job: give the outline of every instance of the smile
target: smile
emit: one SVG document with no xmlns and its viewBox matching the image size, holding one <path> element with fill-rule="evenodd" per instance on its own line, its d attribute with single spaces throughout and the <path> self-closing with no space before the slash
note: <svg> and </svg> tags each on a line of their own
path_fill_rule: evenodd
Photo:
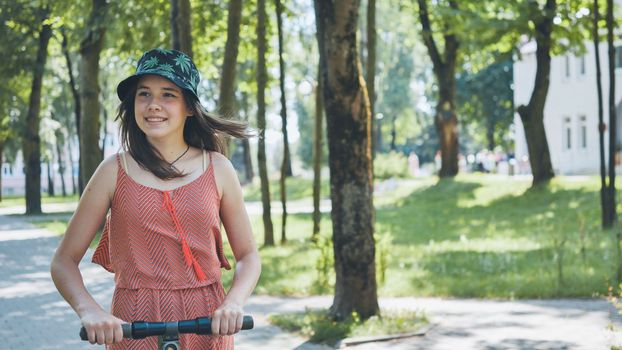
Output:
<svg viewBox="0 0 622 350">
<path fill-rule="evenodd" d="M 162 122 L 166 120 L 166 118 L 158 117 L 147 117 L 144 119 L 148 122 Z"/>
</svg>

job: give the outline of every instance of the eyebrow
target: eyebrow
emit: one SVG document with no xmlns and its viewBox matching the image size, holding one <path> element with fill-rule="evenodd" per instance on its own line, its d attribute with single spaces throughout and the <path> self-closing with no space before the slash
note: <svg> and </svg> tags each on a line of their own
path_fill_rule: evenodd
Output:
<svg viewBox="0 0 622 350">
<path fill-rule="evenodd" d="M 163 87 L 162 90 L 169 91 L 178 92 L 178 94 L 181 90 L 177 88 L 171 87 Z M 150 90 L 151 89 L 147 86 L 143 85 L 139 85 L 137 88 L 137 90 L 142 89 L 146 89 Z"/>
</svg>

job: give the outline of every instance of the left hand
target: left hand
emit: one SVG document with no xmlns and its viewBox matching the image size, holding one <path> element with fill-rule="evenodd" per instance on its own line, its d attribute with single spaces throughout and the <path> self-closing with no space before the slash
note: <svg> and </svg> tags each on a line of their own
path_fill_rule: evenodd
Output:
<svg viewBox="0 0 622 350">
<path fill-rule="evenodd" d="M 212 316 L 212 334 L 217 335 L 231 335 L 240 331 L 242 327 L 243 315 L 243 310 L 241 306 L 235 303 L 225 301 L 214 313 Z"/>
</svg>

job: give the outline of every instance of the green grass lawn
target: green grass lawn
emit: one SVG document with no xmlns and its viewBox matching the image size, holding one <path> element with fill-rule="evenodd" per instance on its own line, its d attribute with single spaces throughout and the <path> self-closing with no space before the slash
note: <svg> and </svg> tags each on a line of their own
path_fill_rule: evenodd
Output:
<svg viewBox="0 0 622 350">
<path fill-rule="evenodd" d="M 400 183 L 398 188 L 377 193 L 375 200 L 376 210 L 377 268 L 380 296 L 423 296 L 512 298 L 587 297 L 607 294 L 608 287 L 613 285 L 617 255 L 613 232 L 600 230 L 599 183 L 598 178 L 556 178 L 547 188 L 529 189 L 531 180 L 488 175 L 464 174 L 452 180 L 421 179 Z M 260 215 L 251 217 L 263 262 L 262 276 L 256 292 L 261 294 L 293 295 L 331 294 L 334 276 L 330 263 L 332 258 L 330 214 L 323 215 L 321 239 L 315 243 L 311 241 L 312 223 L 310 213 L 288 216 L 287 244 L 263 248 L 263 227 Z M 311 192 L 310 180 L 288 180 L 292 199 L 308 197 Z M 281 217 L 273 214 L 275 241 L 280 242 Z M 39 224 L 51 226 L 57 232 L 63 232 L 62 222 L 50 220 Z M 225 283 L 229 284 L 233 274 L 224 271 Z M 248 199 L 255 199 L 251 188 Z M 273 194 L 278 193 L 278 188 L 272 187 Z"/>
<path fill-rule="evenodd" d="M 286 192 L 287 200 L 295 200 L 312 197 L 313 193 L 312 180 L 293 177 L 286 180 Z M 243 189 L 244 195 L 246 201 L 261 201 L 261 190 L 259 180 L 257 177 L 252 184 L 245 185 Z M 271 195 L 271 200 L 276 201 L 280 200 L 280 185 L 279 180 L 271 180 L 269 184 Z M 327 179 L 323 179 L 320 190 L 323 198 L 329 198 L 329 183 Z"/>
<path fill-rule="evenodd" d="M 598 182 L 596 178 L 557 178 L 546 188 L 530 189 L 530 180 L 484 175 L 460 175 L 456 179 L 439 181 L 431 178 L 411 182 L 393 191 L 380 194 L 375 201 L 376 205 L 377 260 L 379 281 L 379 294 L 383 296 L 421 296 L 513 298 L 587 297 L 606 294 L 614 276 L 616 261 L 614 233 L 600 230 Z M 320 267 L 333 250 L 329 247 L 322 248 L 309 240 L 312 226 L 310 215 L 290 215 L 288 219 L 288 244 L 261 248 L 263 271 L 257 292 L 268 294 L 305 295 L 332 292 L 333 270 Z M 259 244 L 263 241 L 261 218 L 255 216 L 253 223 Z M 323 216 L 322 235 L 328 237 L 331 231 L 329 214 Z M 276 242 L 280 237 L 280 216 L 273 216 Z"/>
<path fill-rule="evenodd" d="M 412 333 L 420 331 L 429 324 L 426 315 L 420 312 L 388 310 L 381 310 L 382 317 L 374 316 L 366 320 L 361 320 L 356 314 L 340 322 L 334 321 L 328 314 L 328 310 L 320 309 L 308 309 L 304 312 L 300 312 L 281 314 L 273 314 L 269 316 L 269 322 L 289 332 L 296 332 L 309 339 L 310 342 L 326 344 L 334 347 L 339 340 L 349 337 L 358 337 L 381 336 Z"/>
<path fill-rule="evenodd" d="M 17 206 L 25 206 L 25 197 L 21 196 L 4 196 L 0 202 L 0 208 L 12 207 Z M 65 197 L 59 196 L 50 197 L 46 194 L 42 194 L 42 203 L 59 203 L 74 202 L 78 200 L 78 195 L 69 195 Z"/>
</svg>

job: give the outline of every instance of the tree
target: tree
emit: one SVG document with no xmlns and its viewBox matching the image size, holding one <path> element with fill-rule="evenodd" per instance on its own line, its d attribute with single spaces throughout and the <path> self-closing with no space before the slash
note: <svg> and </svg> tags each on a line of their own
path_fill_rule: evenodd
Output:
<svg viewBox="0 0 622 350">
<path fill-rule="evenodd" d="M 81 111 L 80 142 L 80 160 L 83 171 L 81 175 L 83 184 L 87 183 L 102 159 L 102 154 L 99 146 L 100 134 L 100 107 L 99 96 L 100 92 L 99 83 L 99 57 L 103 45 L 107 19 L 107 0 L 92 0 L 92 7 L 88 22 L 87 33 L 81 42 L 80 47 L 81 62 L 80 67 L 80 89 Z"/>
<path fill-rule="evenodd" d="M 427 4 L 427 0 L 418 0 L 419 16 L 422 27 L 422 37 L 431 58 L 434 72 L 438 85 L 438 99 L 436 107 L 435 124 L 440 140 L 441 166 L 439 177 L 452 177 L 458 173 L 458 121 L 456 113 L 455 100 L 456 68 L 460 43 L 455 32 L 446 29 L 450 27 L 445 21 L 442 25 L 444 41 L 444 53 L 440 52 L 433 36 L 433 31 Z M 448 0 L 451 10 L 459 11 L 457 0 Z"/>
<path fill-rule="evenodd" d="M 14 163 L 18 150 L 23 149 L 23 135 L 26 130 L 26 116 L 28 112 L 29 101 L 32 89 L 32 79 L 37 63 L 38 38 L 36 34 L 41 32 L 42 9 L 33 7 L 20 2 L 4 2 L 0 8 L 0 32 L 0 46 L 12 51 L 7 55 L 0 66 L 0 74 L 3 82 L 0 86 L 0 166 L 4 163 Z M 24 50 L 14 50 L 18 47 Z"/>
<path fill-rule="evenodd" d="M 601 220 L 603 228 L 611 228 L 612 224 L 609 220 L 611 216 L 608 211 L 612 210 L 611 206 L 612 202 L 608 200 L 608 189 L 606 168 L 604 135 L 606 128 L 604 123 L 602 83 L 601 78 L 600 49 L 600 40 L 599 27 L 598 23 L 600 19 L 598 0 L 593 0 L 593 18 L 592 37 L 594 45 L 596 73 L 597 100 L 598 102 L 598 122 L 599 144 L 600 173 L 601 181 L 600 200 L 601 198 Z"/>
<path fill-rule="evenodd" d="M 528 104 L 519 106 L 517 110 L 523 124 L 527 141 L 529 159 L 533 176 L 533 186 L 548 182 L 554 176 L 547 139 L 544 127 L 544 108 L 548 92 L 551 61 L 551 55 L 553 23 L 556 13 L 556 0 L 547 0 L 545 6 L 540 10 L 538 3 L 534 1 L 529 3 L 532 15 L 530 19 L 535 31 L 537 68 L 535 77 L 534 88 Z"/>
<path fill-rule="evenodd" d="M 320 208 L 321 186 L 321 169 L 323 149 L 323 125 L 322 121 L 323 117 L 323 108 L 321 72 L 321 61 L 318 64 L 318 72 L 317 81 L 315 89 L 315 115 L 313 157 L 313 171 L 314 175 L 313 180 L 313 236 L 316 240 L 319 234 L 320 230 L 321 212 Z"/>
<path fill-rule="evenodd" d="M 64 26 L 60 29 L 62 37 L 61 48 L 66 61 L 69 79 L 69 83 L 74 101 L 75 124 L 76 126 L 75 134 L 80 135 L 81 110 L 80 97 L 76 82 L 70 53 L 68 47 L 68 40 L 65 28 Z M 82 193 L 84 186 L 81 175 L 82 173 L 82 163 L 79 161 L 78 170 L 78 193 Z M 78 154 L 81 154 L 80 149 L 80 144 L 78 141 Z M 76 189 L 74 184 L 73 192 L 76 193 Z M 70 159 L 72 165 L 74 161 Z M 71 152 L 69 152 L 69 156 L 71 157 Z M 73 174 L 72 176 L 72 184 L 73 182 Z"/>
<path fill-rule="evenodd" d="M 254 170 L 252 164 L 252 157 L 250 147 L 250 143 L 248 139 L 242 139 L 242 149 L 244 164 L 245 174 L 244 172 L 245 183 L 252 183 L 254 176 Z M 250 118 L 249 119 L 248 95 L 245 91 L 241 93 L 242 97 L 241 102 L 244 113 L 244 120 L 248 122 Z"/>
<path fill-rule="evenodd" d="M 361 65 L 357 54 L 356 31 L 360 1 L 356 0 L 343 0 L 336 2 L 329 0 L 315 0 L 317 33 L 321 64 L 321 77 L 327 126 L 332 209 L 333 241 L 336 277 L 335 294 L 330 313 L 335 320 L 349 317 L 355 310 L 363 320 L 379 313 L 375 269 L 374 220 L 371 145 L 371 118 L 367 93 L 361 71 Z"/>
<path fill-rule="evenodd" d="M 26 214 L 39 214 L 42 212 L 41 207 L 41 164 L 39 128 L 41 103 L 41 93 L 43 76 L 47 55 L 49 41 L 52 35 L 52 29 L 51 24 L 47 23 L 50 10 L 46 7 L 41 9 L 40 21 L 41 25 L 39 33 L 39 42 L 36 63 L 33 73 L 32 85 L 29 103 L 28 113 L 26 117 L 26 129 L 23 138 L 23 151 L 26 168 Z"/>
<path fill-rule="evenodd" d="M 608 216 L 606 222 L 606 227 L 613 227 L 617 220 L 616 205 L 616 201 L 615 176 L 616 178 L 615 167 L 616 141 L 617 122 L 615 86 L 616 80 L 616 63 L 615 59 L 616 49 L 614 45 L 614 20 L 613 11 L 614 5 L 613 0 L 607 0 L 607 12 L 606 17 L 607 33 L 608 55 L 609 81 L 609 170 L 608 174 L 609 180 L 606 199 L 608 208 L 607 212 Z M 620 271 L 618 271 L 618 280 L 622 280 Z M 618 241 L 620 236 L 618 232 Z"/>
<path fill-rule="evenodd" d="M 281 239 L 281 243 L 287 242 L 286 233 L 287 205 L 286 194 L 286 177 L 292 176 L 291 161 L 289 142 L 287 127 L 287 111 L 285 87 L 285 63 L 283 57 L 283 53 L 284 47 L 282 22 L 283 8 L 281 0 L 275 0 L 278 33 L 279 53 L 279 63 L 280 79 L 279 77 L 281 95 L 280 99 L 281 105 L 281 117 L 283 140 L 283 158 L 280 171 L 280 197 L 282 205 L 282 216 Z"/>
<path fill-rule="evenodd" d="M 383 62 L 383 70 L 381 73 L 381 86 L 379 93 L 379 98 L 376 104 L 376 109 L 382 113 L 383 118 L 378 120 L 378 126 L 382 126 L 382 121 L 390 121 L 390 149 L 397 152 L 397 126 L 399 117 L 404 116 L 408 118 L 408 122 L 412 124 L 413 115 L 411 108 L 414 98 L 411 87 L 414 68 L 414 61 L 412 55 L 412 48 L 406 44 L 407 38 L 405 33 L 397 33 L 394 37 L 394 45 L 386 45 L 385 50 L 390 51 L 390 57 Z M 379 139 L 378 149 L 382 150 L 381 136 Z M 379 128 L 380 133 L 383 130 Z"/>
<path fill-rule="evenodd" d="M 466 125 L 472 125 L 477 132 L 475 136 L 479 145 L 493 151 L 496 146 L 500 145 L 507 149 L 510 146 L 502 142 L 507 139 L 514 116 L 512 82 L 513 84 L 513 64 L 511 60 L 507 60 L 492 64 L 476 73 L 471 73 L 466 71 L 459 75 L 457 82 L 457 93 L 458 109 L 461 116 L 461 124 Z"/>
<path fill-rule="evenodd" d="M 171 6 L 171 38 L 172 48 L 176 50 L 181 51 L 187 54 L 191 57 L 193 56 L 192 43 L 191 18 L 190 17 L 191 9 L 190 0 L 170 0 Z"/>
<path fill-rule="evenodd" d="M 366 82 L 368 94 L 370 102 L 371 126 L 372 134 L 374 134 L 375 99 L 376 99 L 375 85 L 376 73 L 376 41 L 377 37 L 376 28 L 376 0 L 367 0 L 367 50 L 366 75 Z M 374 144 L 375 137 L 372 137 L 372 151 L 374 155 L 377 148 Z"/>
<path fill-rule="evenodd" d="M 266 105 L 265 100 L 265 91 L 267 83 L 266 52 L 266 19 L 265 0 L 257 0 L 257 18 L 258 16 L 257 28 L 257 125 L 259 129 L 258 152 L 258 163 L 261 187 L 263 210 L 264 236 L 264 245 L 269 246 L 274 245 L 273 227 L 271 217 L 269 182 L 266 165 L 265 136 L 266 127 L 265 112 Z"/>
<path fill-rule="evenodd" d="M 228 7 L 227 37 L 220 81 L 220 90 L 219 105 L 220 113 L 227 117 L 229 117 L 236 112 L 235 105 L 235 90 L 236 70 L 238 53 L 240 38 L 240 27 L 242 7 L 242 0 L 230 0 Z"/>
</svg>

